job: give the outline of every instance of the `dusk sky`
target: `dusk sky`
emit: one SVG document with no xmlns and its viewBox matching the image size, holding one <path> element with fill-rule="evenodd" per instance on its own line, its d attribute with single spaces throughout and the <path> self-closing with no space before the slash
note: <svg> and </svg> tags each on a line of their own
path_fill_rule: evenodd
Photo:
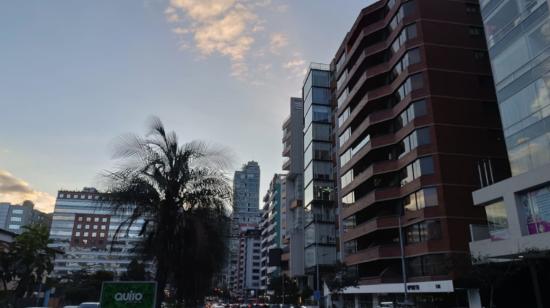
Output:
<svg viewBox="0 0 550 308">
<path fill-rule="evenodd" d="M 101 171 L 113 168 L 112 148 L 118 137 L 126 133 L 145 134 L 148 117 L 159 116 L 168 129 L 177 132 L 181 143 L 197 139 L 231 148 L 236 169 L 249 160 L 258 160 L 262 172 L 261 197 L 265 192 L 273 173 L 282 171 L 282 122 L 289 112 L 289 97 L 301 95 L 301 85 L 309 62 L 329 62 L 360 10 L 373 1 L 343 0 L 132 0 L 65 1 L 0 1 L 0 148 L 0 202 L 18 203 L 26 199 L 34 201 L 40 209 L 52 212 L 57 189 L 77 190 L 85 186 L 99 186 Z"/>
</svg>

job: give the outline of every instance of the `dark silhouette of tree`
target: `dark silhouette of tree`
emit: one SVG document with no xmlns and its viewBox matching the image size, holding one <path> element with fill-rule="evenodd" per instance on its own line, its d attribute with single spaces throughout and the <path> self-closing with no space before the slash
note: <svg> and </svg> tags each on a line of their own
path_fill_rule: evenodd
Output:
<svg viewBox="0 0 550 308">
<path fill-rule="evenodd" d="M 16 237 L 10 248 L 10 252 L 15 260 L 14 274 L 18 277 L 18 283 L 14 293 L 17 298 L 22 298 L 27 294 L 31 294 L 34 289 L 53 268 L 52 260 L 55 258 L 55 252 L 48 248 L 49 241 L 49 231 L 47 227 L 38 223 L 37 225 L 24 226 L 21 234 Z"/>
<path fill-rule="evenodd" d="M 132 281 L 140 281 L 147 280 L 147 275 L 144 264 L 139 262 L 134 257 L 128 265 L 126 273 L 122 274 L 121 280 Z"/>
<path fill-rule="evenodd" d="M 131 213 L 128 219 L 122 222 L 115 234 L 115 239 L 125 234 L 136 221 L 141 219 L 145 221 L 141 230 L 142 240 L 136 249 L 145 259 L 153 259 L 156 266 L 157 302 L 158 308 L 164 297 L 164 290 L 168 282 L 175 291 L 176 300 L 185 300 L 185 304 L 191 304 L 206 294 L 210 288 L 213 275 L 220 271 L 224 264 L 224 258 L 226 249 L 225 240 L 229 222 L 227 209 L 231 200 L 231 186 L 223 171 L 227 160 L 222 151 L 212 151 L 202 143 L 198 142 L 180 144 L 175 133 L 167 132 L 159 119 L 153 118 L 150 132 L 144 139 L 133 135 L 122 140 L 115 157 L 123 162 L 115 171 L 107 174 L 110 199 L 108 204 L 115 215 L 121 213 Z"/>
<path fill-rule="evenodd" d="M 65 295 L 64 296 L 65 304 L 78 304 L 87 301 L 97 301 L 100 296 L 102 284 L 105 281 L 112 281 L 114 278 L 114 273 L 107 271 L 97 271 L 90 273 L 85 270 L 81 270 L 68 277 L 66 282 L 58 284 L 59 292 Z"/>
<path fill-rule="evenodd" d="M 298 300 L 300 296 L 300 290 L 297 284 L 287 276 L 283 274 L 284 280 L 284 288 L 282 284 L 283 278 L 279 275 L 271 278 L 269 282 L 269 290 L 274 291 L 274 295 L 271 297 L 270 302 L 273 303 L 283 303 L 283 295 L 284 297 L 284 304 L 298 304 Z"/>
</svg>

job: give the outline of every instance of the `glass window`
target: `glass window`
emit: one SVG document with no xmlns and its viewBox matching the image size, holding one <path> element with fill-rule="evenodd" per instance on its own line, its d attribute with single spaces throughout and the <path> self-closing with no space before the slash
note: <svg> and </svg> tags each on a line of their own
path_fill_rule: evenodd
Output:
<svg viewBox="0 0 550 308">
<path fill-rule="evenodd" d="M 342 198 L 342 202 L 343 206 L 348 206 L 352 205 L 355 201 L 355 199 L 354 192 L 352 191 Z"/>
<path fill-rule="evenodd" d="M 352 155 L 351 150 L 352 149 L 348 149 L 347 151 L 340 156 L 340 166 L 344 166 L 350 160 L 351 160 Z"/>
<path fill-rule="evenodd" d="M 403 200 L 403 207 L 405 211 L 416 211 L 417 209 L 415 195 L 413 192 L 413 194 L 406 196 Z"/>
<path fill-rule="evenodd" d="M 341 127 L 345 121 L 346 121 L 350 114 L 350 111 L 349 107 L 339 116 L 338 121 L 338 126 Z"/>
<path fill-rule="evenodd" d="M 528 234 L 544 233 L 550 231 L 550 185 L 547 185 L 541 188 L 522 193 L 519 195 L 520 203 L 525 213 L 527 229 Z"/>
<path fill-rule="evenodd" d="M 345 173 L 341 178 L 341 184 L 342 188 L 346 186 L 353 181 L 354 178 L 353 169 Z"/>
<path fill-rule="evenodd" d="M 22 218 L 20 217 L 12 216 L 10 219 L 11 221 L 20 222 L 22 221 Z"/>
<path fill-rule="evenodd" d="M 351 127 L 348 127 L 339 137 L 339 145 L 341 146 L 346 143 L 349 139 L 351 135 Z"/>
<path fill-rule="evenodd" d="M 485 206 L 485 210 L 487 218 L 489 233 L 492 240 L 499 240 L 508 239 L 510 235 L 509 233 L 507 215 L 505 206 L 504 201 L 500 200 Z"/>
</svg>

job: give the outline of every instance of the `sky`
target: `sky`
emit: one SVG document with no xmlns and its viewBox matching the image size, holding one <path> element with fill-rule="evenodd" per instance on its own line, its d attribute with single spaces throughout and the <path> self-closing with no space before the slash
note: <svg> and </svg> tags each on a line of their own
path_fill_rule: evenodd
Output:
<svg viewBox="0 0 550 308">
<path fill-rule="evenodd" d="M 180 142 L 198 140 L 228 148 L 234 163 L 233 170 L 250 160 L 258 161 L 261 169 L 261 195 L 265 195 L 271 175 L 282 171 L 282 123 L 289 112 L 289 97 L 300 96 L 304 73 L 310 62 L 329 63 L 361 9 L 373 1 L 345 0 L 108 0 L 85 1 L 63 0 L 51 1 L 20 0 L 0 2 L 0 142 L 0 202 L 19 203 L 27 199 L 33 201 L 38 209 L 52 212 L 58 189 L 78 190 L 90 186 L 101 187 L 101 173 L 114 168 L 113 147 L 119 137 L 128 133 L 145 134 L 150 116 L 158 116 L 168 129 L 177 132 Z"/>
</svg>

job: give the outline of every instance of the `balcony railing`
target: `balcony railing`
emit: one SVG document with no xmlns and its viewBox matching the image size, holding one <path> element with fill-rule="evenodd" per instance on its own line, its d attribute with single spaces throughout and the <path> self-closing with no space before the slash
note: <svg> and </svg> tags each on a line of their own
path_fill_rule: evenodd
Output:
<svg viewBox="0 0 550 308">
<path fill-rule="evenodd" d="M 488 225 L 472 224 L 470 224 L 469 229 L 470 229 L 470 233 L 471 241 L 473 242 L 478 241 L 485 240 L 490 238 L 489 228 Z"/>
</svg>

